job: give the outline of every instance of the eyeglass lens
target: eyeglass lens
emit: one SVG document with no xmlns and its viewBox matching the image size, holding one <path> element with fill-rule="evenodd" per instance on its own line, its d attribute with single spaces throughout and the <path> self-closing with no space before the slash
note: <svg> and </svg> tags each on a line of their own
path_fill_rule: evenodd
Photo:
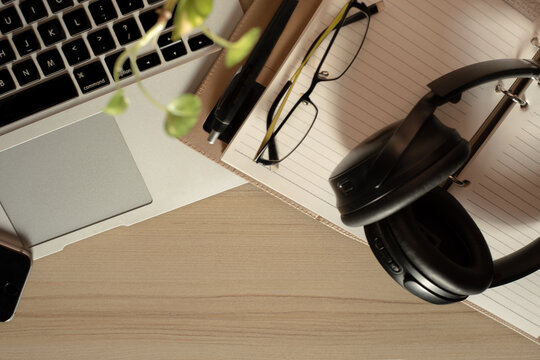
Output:
<svg viewBox="0 0 540 360">
<path fill-rule="evenodd" d="M 335 30 L 330 33 L 314 52 L 297 80 L 291 93 L 286 102 L 278 120 L 273 139 L 277 153 L 277 157 L 269 158 L 267 151 L 259 158 L 264 162 L 276 163 L 285 159 L 298 147 L 312 127 L 317 117 L 317 106 L 308 99 L 300 99 L 312 87 L 312 81 L 316 76 L 318 81 L 330 81 L 339 79 L 347 70 L 354 60 L 362 45 L 366 35 L 369 22 L 368 16 L 359 9 L 352 7 L 347 14 L 347 18 L 353 16 L 359 20 L 337 29 L 337 34 L 334 38 Z M 283 127 L 278 126 L 284 121 Z M 331 39 L 335 39 L 330 46 Z M 282 99 L 276 109 L 281 105 Z"/>
</svg>

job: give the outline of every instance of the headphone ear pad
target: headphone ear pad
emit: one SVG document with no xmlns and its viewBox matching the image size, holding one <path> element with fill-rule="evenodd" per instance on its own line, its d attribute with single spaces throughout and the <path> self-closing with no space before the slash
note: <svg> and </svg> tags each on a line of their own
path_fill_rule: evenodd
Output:
<svg viewBox="0 0 540 360">
<path fill-rule="evenodd" d="M 370 176 L 373 171 L 372 164 L 375 157 L 391 138 L 400 123 L 395 123 L 385 128 L 368 138 L 349 153 L 336 168 L 330 178 L 330 182 L 336 195 L 336 202 L 343 222 L 350 226 L 361 226 L 385 218 L 416 200 L 445 180 L 465 162 L 470 152 L 469 144 L 453 129 L 442 124 L 433 114 L 424 124 L 400 158 L 394 170 L 380 187 L 374 189 Z"/>
<path fill-rule="evenodd" d="M 405 287 L 404 280 L 412 278 L 431 292 L 442 294 L 446 292 L 460 296 L 480 293 L 489 287 L 493 279 L 493 261 L 488 247 L 481 232 L 465 209 L 451 194 L 439 187 L 437 187 L 402 210 L 375 224 L 366 226 L 366 234 L 373 233 L 373 226 L 380 228 L 379 235 L 383 234 L 382 239 L 389 252 L 398 260 L 405 273 L 401 275 L 401 281 L 395 280 Z"/>
</svg>

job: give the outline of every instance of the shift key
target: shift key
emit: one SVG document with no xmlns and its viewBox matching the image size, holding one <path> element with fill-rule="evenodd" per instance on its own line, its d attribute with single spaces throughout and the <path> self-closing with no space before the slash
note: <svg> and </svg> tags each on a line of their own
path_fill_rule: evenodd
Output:
<svg viewBox="0 0 540 360">
<path fill-rule="evenodd" d="M 87 93 L 107 85 L 110 83 L 107 75 L 100 61 L 99 60 L 94 62 L 74 69 L 74 75 L 77 82 L 80 88 L 83 93 Z"/>
</svg>

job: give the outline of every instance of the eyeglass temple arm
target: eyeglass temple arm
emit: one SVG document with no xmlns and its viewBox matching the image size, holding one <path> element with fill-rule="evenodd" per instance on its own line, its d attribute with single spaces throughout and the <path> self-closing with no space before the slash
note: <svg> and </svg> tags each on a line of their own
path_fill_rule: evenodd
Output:
<svg viewBox="0 0 540 360">
<path fill-rule="evenodd" d="M 366 12 L 370 16 L 378 13 L 383 7 L 383 3 L 384 2 L 380 1 L 376 3 L 369 6 L 366 6 L 363 2 L 358 5 L 362 11 L 349 16 L 344 19 L 342 26 L 346 26 L 366 18 Z M 317 37 L 313 42 L 302 61 L 305 61 L 307 57 L 311 52 L 314 46 L 317 44 L 328 28 L 325 28 Z M 334 26 L 331 30 L 335 29 L 339 23 Z"/>
<path fill-rule="evenodd" d="M 279 103 L 289 88 L 293 83 L 289 80 L 284 86 L 281 90 L 269 109 L 267 117 L 267 129 L 270 128 L 272 122 L 274 117 L 274 114 Z M 256 156 L 257 160 L 261 157 L 260 156 L 265 149 L 268 148 L 268 160 L 277 160 L 278 158 L 277 151 L 274 139 L 274 137 L 270 137 L 270 138 L 267 142 L 267 146 L 262 149 Z"/>
</svg>

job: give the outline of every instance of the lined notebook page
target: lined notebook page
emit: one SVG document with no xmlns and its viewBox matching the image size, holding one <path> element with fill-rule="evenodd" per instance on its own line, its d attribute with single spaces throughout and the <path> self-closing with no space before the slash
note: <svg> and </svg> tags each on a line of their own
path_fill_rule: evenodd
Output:
<svg viewBox="0 0 540 360">
<path fill-rule="evenodd" d="M 388 124 L 404 118 L 416 102 L 428 91 L 427 84 L 440 76 L 465 65 L 490 59 L 514 57 L 532 57 L 534 52 L 528 41 L 534 32 L 532 23 L 501 0 L 486 0 L 464 1 L 384 0 L 385 10 L 373 16 L 365 43 L 353 65 L 340 80 L 319 84 L 310 98 L 320 110 L 315 125 L 300 147 L 275 170 L 254 163 L 252 159 L 265 133 L 267 112 L 276 95 L 295 70 L 316 36 L 328 25 L 344 4 L 345 0 L 325 0 L 303 33 L 294 49 L 253 111 L 224 154 L 223 160 L 241 171 L 336 225 L 363 238 L 363 229 L 343 226 L 335 203 L 335 197 L 328 183 L 329 176 L 335 167 L 350 150 L 372 133 Z M 436 114 L 446 124 L 456 128 L 466 138 L 470 138 L 502 96 L 493 91 L 495 84 L 486 84 L 464 94 L 460 103 L 438 109 Z M 302 83 L 309 83 L 318 63 L 314 62 L 307 65 L 298 81 Z"/>
<path fill-rule="evenodd" d="M 489 245 L 494 259 L 499 258 L 529 243 L 540 236 L 540 86 L 533 83 L 525 93 L 530 105 L 525 109 L 515 106 L 478 154 L 470 162 L 460 176 L 472 180 L 471 185 L 464 188 L 454 188 L 450 191 L 467 209 L 482 231 Z M 515 319 L 515 325 L 536 337 L 540 336 L 540 273 L 537 272 L 525 278 L 505 286 L 488 290 L 483 295 L 468 298 L 474 303 L 495 314 L 505 314 L 506 317 Z"/>
</svg>

